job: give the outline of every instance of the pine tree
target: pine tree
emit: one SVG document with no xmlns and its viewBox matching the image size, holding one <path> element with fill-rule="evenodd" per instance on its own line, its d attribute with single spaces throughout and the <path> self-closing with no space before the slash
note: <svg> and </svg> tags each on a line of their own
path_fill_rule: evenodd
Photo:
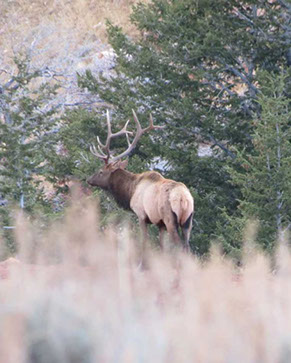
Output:
<svg viewBox="0 0 291 363">
<path fill-rule="evenodd" d="M 0 194 L 2 199 L 0 228 L 10 227 L 13 208 L 18 207 L 31 214 L 36 213 L 38 207 L 47 205 L 41 184 L 44 179 L 45 171 L 47 167 L 46 156 L 53 148 L 54 143 L 53 138 L 55 123 L 54 113 L 57 111 L 47 105 L 54 96 L 57 88 L 44 83 L 39 84 L 40 73 L 29 69 L 29 58 L 23 57 L 15 58 L 15 62 L 18 72 L 2 85 L 0 92 L 0 109 L 1 113 L 0 134 Z M 11 241 L 10 249 L 14 248 Z"/>
<path fill-rule="evenodd" d="M 237 244 L 242 241 L 242 235 L 247 221 L 253 219 L 258 220 L 260 224 L 258 235 L 258 242 L 267 250 L 272 251 L 275 242 L 279 236 L 291 228 L 291 151 L 291 136 L 290 123 L 291 117 L 290 100 L 286 92 L 286 86 L 287 76 L 283 74 L 275 76 L 266 72 L 260 72 L 260 88 L 261 92 L 258 98 L 258 104 L 261 110 L 259 116 L 255 117 L 253 124 L 252 144 L 253 148 L 252 152 L 244 149 L 238 153 L 236 162 L 240 167 L 231 166 L 228 170 L 232 178 L 232 183 L 240 188 L 241 194 L 238 210 L 234 215 L 229 217 L 228 224 L 223 226 L 224 244 L 227 249 L 233 246 L 230 236 L 237 235 Z"/>
<path fill-rule="evenodd" d="M 231 214 L 236 209 L 240 191 L 238 186 L 229 185 L 229 176 L 224 167 L 228 158 L 235 159 L 235 154 L 231 151 L 232 146 L 252 148 L 251 136 L 253 112 L 260 112 L 256 99 L 258 92 L 257 80 L 258 68 L 278 72 L 282 66 L 288 64 L 288 53 L 290 46 L 289 28 L 290 6 L 285 1 L 187 0 L 154 0 L 149 3 L 140 3 L 133 9 L 132 20 L 141 33 L 138 39 L 131 39 L 119 28 L 109 23 L 108 30 L 109 40 L 116 54 L 116 75 L 110 78 L 100 75 L 96 78 L 89 72 L 79 78 L 79 85 L 97 94 L 105 101 L 114 106 L 116 119 L 125 120 L 130 116 L 133 107 L 145 123 L 150 111 L 156 121 L 167 126 L 163 134 L 152 137 L 153 143 L 144 140 L 145 146 L 142 153 L 137 148 L 135 156 L 152 166 L 152 160 L 164 161 L 169 167 L 162 170 L 164 175 L 184 182 L 192 188 L 196 203 L 196 209 L 192 247 L 198 253 L 204 253 L 208 248 L 211 236 L 216 235 L 216 226 L 219 221 L 223 222 L 222 206 Z M 197 156 L 197 149 L 201 141 L 210 143 L 216 158 L 202 158 Z"/>
</svg>

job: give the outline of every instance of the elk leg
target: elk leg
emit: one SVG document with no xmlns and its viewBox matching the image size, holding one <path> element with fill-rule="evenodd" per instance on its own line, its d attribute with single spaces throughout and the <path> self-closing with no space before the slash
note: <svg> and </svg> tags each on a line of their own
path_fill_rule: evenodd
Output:
<svg viewBox="0 0 291 363">
<path fill-rule="evenodd" d="M 184 242 L 184 247 L 186 252 L 190 252 L 190 243 L 189 245 L 190 236 L 192 228 L 192 214 L 191 214 L 187 221 L 186 221 L 182 227 L 182 231 Z"/>
<path fill-rule="evenodd" d="M 181 239 L 178 232 L 178 224 L 176 215 L 169 209 L 170 212 L 169 213 L 164 220 L 164 223 L 165 225 L 170 238 L 175 244 L 181 244 Z"/>
<path fill-rule="evenodd" d="M 148 238 L 148 233 L 146 221 L 143 219 L 139 219 L 139 223 L 141 231 L 142 236 L 141 255 L 141 268 L 143 269 L 147 269 L 146 250 L 146 245 Z"/>
<path fill-rule="evenodd" d="M 142 235 L 142 239 L 144 245 L 148 239 L 148 234 L 146 221 L 143 219 L 139 219 L 139 224 L 141 229 Z"/>
<path fill-rule="evenodd" d="M 172 221 L 171 222 L 166 224 L 166 228 L 170 238 L 175 244 L 181 244 L 181 241 L 176 224 Z"/>
<path fill-rule="evenodd" d="M 176 228 L 172 229 L 171 228 L 169 232 L 169 229 L 168 232 L 170 236 L 170 237 L 177 245 L 182 243 L 181 239 L 178 232 Z"/>
<path fill-rule="evenodd" d="M 159 241 L 161 250 L 165 249 L 164 248 L 164 236 L 165 234 L 166 228 L 163 224 L 162 226 L 159 226 Z"/>
</svg>

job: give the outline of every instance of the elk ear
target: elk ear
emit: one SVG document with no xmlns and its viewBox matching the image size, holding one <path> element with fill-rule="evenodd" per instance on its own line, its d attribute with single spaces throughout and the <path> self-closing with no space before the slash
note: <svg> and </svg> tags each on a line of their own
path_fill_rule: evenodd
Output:
<svg viewBox="0 0 291 363">
<path fill-rule="evenodd" d="M 121 169 L 125 169 L 127 167 L 128 163 L 128 161 L 127 160 L 123 161 L 119 160 L 119 161 L 114 162 L 110 164 L 109 165 L 109 169 L 112 170 Z"/>
<path fill-rule="evenodd" d="M 128 165 L 128 160 L 123 160 L 125 161 L 119 161 L 118 167 L 121 169 L 126 169 L 126 168 Z"/>
</svg>

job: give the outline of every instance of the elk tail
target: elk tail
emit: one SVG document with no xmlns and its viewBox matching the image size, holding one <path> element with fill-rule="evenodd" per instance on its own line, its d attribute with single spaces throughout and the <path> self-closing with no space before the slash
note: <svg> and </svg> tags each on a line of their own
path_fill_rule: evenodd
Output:
<svg viewBox="0 0 291 363">
<path fill-rule="evenodd" d="M 170 201 L 172 212 L 176 215 L 177 219 L 177 223 L 182 226 L 183 225 L 188 221 L 191 216 L 193 212 L 193 200 L 191 195 L 188 191 L 178 187 L 174 189 L 173 189 L 170 194 Z"/>
</svg>

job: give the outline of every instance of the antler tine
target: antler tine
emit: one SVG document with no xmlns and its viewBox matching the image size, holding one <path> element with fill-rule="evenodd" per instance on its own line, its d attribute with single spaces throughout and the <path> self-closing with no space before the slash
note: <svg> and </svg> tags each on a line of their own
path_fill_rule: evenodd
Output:
<svg viewBox="0 0 291 363">
<path fill-rule="evenodd" d="M 108 155 L 105 154 L 104 153 L 99 145 L 98 144 L 98 149 L 101 155 L 105 157 Z M 96 149 L 96 148 L 95 147 L 95 149 Z"/>
<path fill-rule="evenodd" d="M 96 145 L 91 145 L 90 148 L 91 153 L 100 159 L 108 163 L 109 159 L 111 155 L 110 147 L 111 139 L 117 137 L 124 135 L 126 135 L 127 140 L 129 140 L 127 136 L 133 133 L 127 130 L 128 123 L 131 121 L 129 120 L 127 121 L 123 128 L 119 131 L 115 133 L 112 133 L 111 124 L 111 122 L 109 110 L 108 109 L 106 113 L 107 125 L 107 136 L 105 144 L 102 143 L 98 135 L 97 137 L 97 141 L 98 145 L 97 146 L 99 151 L 98 152 L 95 146 Z"/>
<path fill-rule="evenodd" d="M 132 134 L 134 134 L 130 131 L 128 131 L 126 130 L 128 125 L 130 121 L 130 118 L 126 123 L 122 129 L 122 130 L 119 131 L 119 133 L 125 133 L 125 135 Z M 115 135 L 118 134 L 117 132 Z"/>
<path fill-rule="evenodd" d="M 153 118 L 151 113 L 150 116 L 150 126 L 149 124 L 150 129 L 163 129 L 167 126 L 165 125 L 154 125 L 153 122 Z"/>
<path fill-rule="evenodd" d="M 95 145 L 94 144 L 90 145 L 90 151 L 93 155 L 102 160 L 107 164 L 110 156 L 110 150 L 109 150 L 111 134 L 112 134 L 111 130 L 111 126 L 109 110 L 107 109 L 106 113 L 107 123 L 107 137 L 105 145 L 102 143 L 98 135 L 97 137 L 96 137 L 98 145 L 97 148 L 98 146 L 99 153 L 97 150 Z M 102 151 L 104 150 L 106 153 L 106 154 Z"/>
<path fill-rule="evenodd" d="M 138 129 L 142 134 L 150 130 L 155 129 L 162 129 L 166 126 L 164 125 L 162 126 L 154 125 L 153 120 L 152 114 L 150 114 L 150 117 L 149 126 L 144 129 L 142 129 L 142 128 L 136 114 L 134 110 L 132 110 L 134 118 L 135 121 Z"/>
<path fill-rule="evenodd" d="M 96 136 L 97 142 L 99 146 L 99 147 L 103 148 L 106 146 L 104 145 L 103 144 L 100 140 L 99 136 L 97 136 L 97 138 Z"/>
<path fill-rule="evenodd" d="M 152 115 L 150 115 L 150 119 L 149 126 L 144 129 L 143 130 L 136 114 L 134 110 L 132 110 L 134 120 L 136 124 L 136 128 L 137 128 L 135 136 L 131 144 L 129 140 L 127 133 L 126 135 L 128 144 L 128 148 L 124 152 L 117 156 L 112 159 L 112 161 L 116 161 L 128 155 L 135 147 L 142 135 L 146 132 L 152 129 L 161 129 L 165 127 L 163 126 L 158 126 L 154 125 Z"/>
<path fill-rule="evenodd" d="M 106 155 L 99 149 L 101 153 L 98 153 L 98 152 L 94 144 L 90 145 L 90 152 L 95 156 L 104 161 L 107 161 L 108 160 L 108 156 Z"/>
<path fill-rule="evenodd" d="M 109 112 L 107 109 L 107 117 L 108 133 L 106 143 L 103 147 L 105 148 L 110 146 L 110 142 L 112 138 L 115 138 L 124 135 L 128 134 L 132 134 L 132 132 L 128 131 L 127 130 L 128 122 L 129 124 L 130 120 L 127 121 L 123 128 L 119 131 L 115 133 L 112 133 L 111 126 L 111 122 Z"/>
<path fill-rule="evenodd" d="M 129 147 L 131 145 L 128 134 L 126 134 L 126 139 Z"/>
<path fill-rule="evenodd" d="M 140 133 L 142 130 L 142 128 L 139 121 L 137 116 L 134 110 L 132 108 L 132 111 L 135 123 L 136 123 L 137 128 L 137 132 Z"/>
<path fill-rule="evenodd" d="M 111 127 L 111 123 L 109 110 L 107 109 L 106 113 L 107 125 L 107 136 L 106 140 L 105 145 L 104 145 L 100 143 L 101 148 L 105 150 L 108 156 L 109 159 L 110 155 L 110 143 L 112 134 Z"/>
</svg>

